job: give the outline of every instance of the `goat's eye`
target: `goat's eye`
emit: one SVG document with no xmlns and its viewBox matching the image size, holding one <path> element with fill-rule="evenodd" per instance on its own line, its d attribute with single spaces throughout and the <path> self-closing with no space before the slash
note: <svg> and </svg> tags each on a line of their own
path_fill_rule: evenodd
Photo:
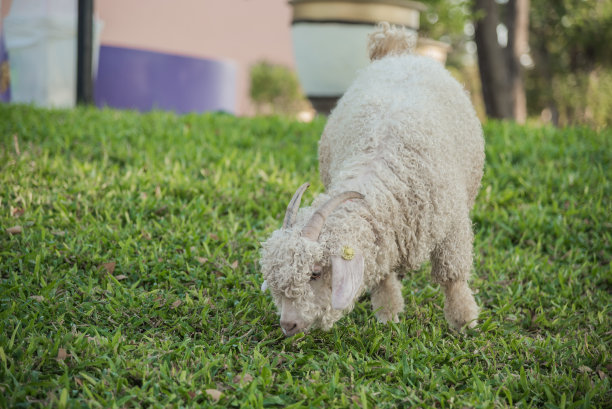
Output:
<svg viewBox="0 0 612 409">
<path fill-rule="evenodd" d="M 320 271 L 316 271 L 311 273 L 311 277 L 310 280 L 313 281 L 319 279 L 321 275 L 321 273 Z"/>
<path fill-rule="evenodd" d="M 316 264 L 312 267 L 311 272 L 311 281 L 316 280 L 320 278 L 322 272 L 322 268 L 321 265 L 317 264 Z"/>
</svg>

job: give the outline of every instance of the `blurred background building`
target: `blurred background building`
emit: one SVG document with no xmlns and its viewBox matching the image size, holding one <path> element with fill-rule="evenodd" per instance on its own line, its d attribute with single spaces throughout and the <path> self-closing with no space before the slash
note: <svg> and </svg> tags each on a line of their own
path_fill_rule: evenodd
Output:
<svg viewBox="0 0 612 409">
<path fill-rule="evenodd" d="M 159 72 L 164 64 L 168 65 L 168 71 L 147 74 L 158 77 L 177 75 L 181 68 L 185 69 L 184 75 L 189 75 L 189 69 L 207 69 L 216 75 L 213 82 L 222 78 L 230 88 L 232 98 L 225 97 L 223 109 L 238 114 L 253 114 L 255 109 L 249 97 L 249 71 L 251 66 L 262 60 L 289 67 L 294 67 L 290 35 L 291 9 L 286 0 L 172 0 L 97 0 L 95 4 L 95 13 L 100 23 L 99 39 L 101 47 L 101 76 L 105 77 L 112 68 L 105 64 L 104 58 L 115 59 L 115 64 L 124 63 L 122 75 L 129 76 L 127 63 L 140 65 L 141 70 L 151 70 L 147 62 L 155 63 Z M 38 16 L 47 10 L 52 15 L 65 14 L 57 9 L 71 9 L 76 17 L 76 0 L 66 0 L 31 1 L 25 0 L 1 0 L 1 13 L 3 20 L 8 16 L 14 3 L 22 3 Z M 50 9 L 32 8 L 34 2 L 47 4 Z M 135 55 L 133 50 L 165 54 Z M 185 61 L 168 58 L 172 56 L 188 57 Z M 133 82 L 140 73 L 126 79 Z M 134 55 L 119 55 L 121 51 L 127 52 Z"/>
<path fill-rule="evenodd" d="M 440 59 L 470 94 L 480 117 L 549 123 L 558 126 L 582 124 L 599 128 L 612 125 L 612 53 L 608 50 L 612 37 L 612 0 L 421 0 L 422 5 L 405 0 L 99 0 L 95 4 L 94 44 L 100 45 L 92 63 L 97 70 L 95 93 L 97 106 L 144 109 L 169 109 L 179 112 L 223 111 L 241 115 L 302 113 L 310 109 L 304 93 L 315 106 L 323 100 L 331 108 L 353 76 L 355 66 L 338 75 L 331 69 L 347 67 L 349 59 L 365 65 L 367 58 L 363 42 L 376 21 L 385 20 L 406 26 L 418 34 L 417 52 Z M 74 91 L 43 92 L 38 81 L 63 83 L 75 82 L 76 26 L 76 0 L 0 0 L 0 33 L 5 33 L 4 42 L 0 37 L 0 101 L 29 102 L 20 94 L 26 88 L 47 106 L 74 106 Z M 335 78 L 336 83 L 312 81 L 315 74 Z M 304 41 L 307 33 L 314 34 L 314 42 Z M 51 68 L 51 62 L 64 63 L 63 68 Z M 41 40 L 51 42 L 45 47 L 39 47 Z M 330 64 L 313 64 L 321 58 Z M 38 46 L 40 50 L 38 58 L 32 53 Z"/>
</svg>

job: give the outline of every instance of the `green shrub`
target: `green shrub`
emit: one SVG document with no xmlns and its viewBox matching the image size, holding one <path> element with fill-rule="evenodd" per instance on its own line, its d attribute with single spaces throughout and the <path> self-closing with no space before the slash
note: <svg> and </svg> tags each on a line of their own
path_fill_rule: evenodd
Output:
<svg viewBox="0 0 612 409">
<path fill-rule="evenodd" d="M 295 114 L 307 108 L 308 103 L 303 95 L 295 72 L 281 65 L 276 65 L 263 61 L 252 66 L 250 70 L 250 96 L 255 105 L 258 114 Z"/>
</svg>

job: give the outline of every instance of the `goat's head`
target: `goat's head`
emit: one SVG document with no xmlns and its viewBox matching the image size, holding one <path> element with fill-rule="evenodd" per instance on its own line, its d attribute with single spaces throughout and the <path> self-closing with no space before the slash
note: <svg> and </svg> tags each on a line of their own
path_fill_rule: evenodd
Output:
<svg viewBox="0 0 612 409">
<path fill-rule="evenodd" d="M 364 197 L 358 192 L 345 192 L 328 200 L 324 205 L 312 212 L 305 225 L 297 227 L 296 220 L 302 195 L 310 184 L 306 183 L 299 188 L 288 205 L 282 228 L 276 231 L 262 246 L 262 253 L 260 262 L 264 279 L 262 290 L 270 289 L 275 303 L 280 312 L 280 324 L 284 334 L 290 336 L 307 330 L 312 327 L 330 328 L 342 315 L 342 311 L 351 306 L 360 291 L 363 281 L 364 263 L 363 256 L 349 247 L 345 247 L 339 252 L 337 242 L 333 246 L 319 242 L 319 235 L 329 214 L 346 200 Z"/>
</svg>

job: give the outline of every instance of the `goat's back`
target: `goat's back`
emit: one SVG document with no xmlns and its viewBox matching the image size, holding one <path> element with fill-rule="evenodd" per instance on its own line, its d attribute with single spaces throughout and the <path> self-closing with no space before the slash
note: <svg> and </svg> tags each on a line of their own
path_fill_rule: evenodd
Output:
<svg viewBox="0 0 612 409">
<path fill-rule="evenodd" d="M 330 116 L 320 142 L 319 151 L 321 177 L 328 191 L 347 188 L 347 183 L 377 169 L 379 178 L 397 178 L 408 184 L 415 177 L 429 179 L 426 183 L 435 187 L 452 184 L 460 189 L 453 195 L 465 193 L 470 209 L 480 183 L 484 161 L 484 142 L 480 124 L 467 94 L 462 87 L 441 64 L 429 58 L 411 55 L 387 56 L 373 62 L 359 73 L 358 77 L 340 100 Z M 368 187 L 355 182 L 354 187 L 363 190 Z"/>
</svg>

